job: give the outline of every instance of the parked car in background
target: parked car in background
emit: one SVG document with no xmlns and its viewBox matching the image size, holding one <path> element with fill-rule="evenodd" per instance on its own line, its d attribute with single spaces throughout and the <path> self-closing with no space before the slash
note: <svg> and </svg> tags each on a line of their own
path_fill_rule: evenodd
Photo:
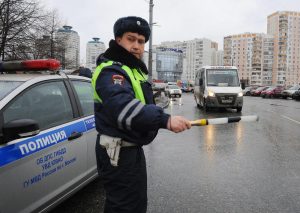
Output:
<svg viewBox="0 0 300 213">
<path fill-rule="evenodd" d="M 292 96 L 292 98 L 296 100 L 300 100 L 300 89 L 298 89 Z"/>
<path fill-rule="evenodd" d="M 296 86 L 293 86 L 288 89 L 283 90 L 282 94 L 281 95 L 282 98 L 285 99 L 289 98 L 293 98 L 293 94 L 300 89 L 300 86 L 298 85 L 294 85 Z"/>
<path fill-rule="evenodd" d="M 95 129 L 93 91 L 90 78 L 73 75 L 67 75 L 63 72 L 57 71 L 60 65 L 58 61 L 51 59 L 47 60 L 36 60 L 4 62 L 0 62 L 0 181 L 0 212 L 26 213 L 35 212 L 47 212 L 74 193 L 93 180 L 98 176 L 96 164 L 95 145 L 97 133 Z"/>
<path fill-rule="evenodd" d="M 262 87 L 258 87 L 257 89 L 251 91 L 251 96 L 260 96 L 261 92 L 267 89 L 268 88 L 270 87 L 266 86 L 260 86 Z"/>
<path fill-rule="evenodd" d="M 194 90 L 194 84 L 190 82 L 185 81 L 181 81 L 179 85 L 182 91 L 183 92 L 187 92 L 185 93 L 192 92 L 193 94 Z"/>
<path fill-rule="evenodd" d="M 176 85 L 167 85 L 165 88 L 165 92 L 167 96 L 171 98 L 172 97 L 181 97 L 182 93 L 181 89 Z"/>
<path fill-rule="evenodd" d="M 258 86 L 250 86 L 246 87 L 243 91 L 243 95 L 246 96 L 250 96 L 251 95 L 251 91 L 252 91 L 258 88 Z"/>
<path fill-rule="evenodd" d="M 283 86 L 271 86 L 265 90 L 262 91 L 260 95 L 261 97 L 266 98 L 277 98 L 281 97 L 281 94 L 284 88 Z"/>
</svg>

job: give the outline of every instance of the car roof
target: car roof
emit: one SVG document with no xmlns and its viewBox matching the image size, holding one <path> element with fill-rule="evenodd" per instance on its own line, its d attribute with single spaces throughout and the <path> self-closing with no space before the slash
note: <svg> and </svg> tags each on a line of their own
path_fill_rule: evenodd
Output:
<svg viewBox="0 0 300 213">
<path fill-rule="evenodd" d="M 2 75 L 1 76 L 1 81 L 22 81 L 24 82 L 34 78 L 42 76 L 43 75 L 31 74 L 4 74 Z"/>
<path fill-rule="evenodd" d="M 14 81 L 25 82 L 34 79 L 44 80 L 51 79 L 63 78 L 63 75 L 57 74 L 1 74 L 0 77 L 1 75 L 0 81 Z M 75 75 L 68 75 L 67 74 L 68 78 L 75 79 L 82 79 L 89 80 L 91 79 L 86 77 Z"/>
</svg>

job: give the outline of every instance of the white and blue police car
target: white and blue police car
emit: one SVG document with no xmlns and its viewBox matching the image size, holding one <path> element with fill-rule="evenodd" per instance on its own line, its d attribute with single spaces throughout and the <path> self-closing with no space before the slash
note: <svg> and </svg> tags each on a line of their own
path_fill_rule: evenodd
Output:
<svg viewBox="0 0 300 213">
<path fill-rule="evenodd" d="M 52 59 L 38 60 L 7 62 L 0 62 L 0 194 L 0 213 L 30 212 L 44 212 L 48 211 L 75 192 L 93 180 L 98 176 L 96 167 L 95 148 L 96 135 L 93 105 L 93 90 L 89 78 L 72 75 L 67 76 L 65 73 L 57 71 L 60 66 L 58 61 Z"/>
</svg>

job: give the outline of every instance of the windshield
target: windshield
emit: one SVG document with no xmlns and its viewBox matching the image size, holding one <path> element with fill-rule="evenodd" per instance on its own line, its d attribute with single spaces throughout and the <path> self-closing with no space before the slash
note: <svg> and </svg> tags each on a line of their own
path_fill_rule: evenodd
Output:
<svg viewBox="0 0 300 213">
<path fill-rule="evenodd" d="M 220 70 L 208 69 L 207 72 L 207 86 L 212 86 L 231 87 L 235 87 L 240 86 L 237 71 L 236 69 L 224 70 Z"/>
<path fill-rule="evenodd" d="M 179 87 L 175 85 L 169 85 L 169 88 L 172 89 L 179 89 Z"/>
<path fill-rule="evenodd" d="M 1 87 L 0 94 L 0 100 L 1 100 L 8 94 L 24 82 L 14 81 L 0 81 L 0 89 Z"/>
</svg>

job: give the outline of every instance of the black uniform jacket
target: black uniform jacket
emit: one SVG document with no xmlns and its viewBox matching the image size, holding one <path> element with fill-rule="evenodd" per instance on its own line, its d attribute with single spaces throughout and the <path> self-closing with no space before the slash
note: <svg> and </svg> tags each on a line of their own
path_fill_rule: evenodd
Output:
<svg viewBox="0 0 300 213">
<path fill-rule="evenodd" d="M 148 81 L 142 83 L 143 92 L 146 100 L 146 104 L 141 103 L 140 101 L 136 99 L 129 76 L 126 73 L 121 67 L 123 65 L 127 65 L 130 69 L 134 68 L 148 75 L 148 71 L 144 63 L 115 42 L 115 41 L 111 39 L 108 50 L 97 58 L 97 65 L 98 65 L 105 61 L 110 60 L 115 62 L 112 66 L 108 66 L 102 70 L 96 81 L 96 92 L 102 100 L 102 103 L 95 103 L 95 112 L 96 128 L 99 133 L 115 137 L 119 137 L 127 141 L 135 143 L 139 145 L 145 145 L 151 143 L 156 136 L 159 129 L 167 127 L 167 122 L 170 115 L 165 113 L 162 108 L 154 105 L 151 85 Z"/>
</svg>

